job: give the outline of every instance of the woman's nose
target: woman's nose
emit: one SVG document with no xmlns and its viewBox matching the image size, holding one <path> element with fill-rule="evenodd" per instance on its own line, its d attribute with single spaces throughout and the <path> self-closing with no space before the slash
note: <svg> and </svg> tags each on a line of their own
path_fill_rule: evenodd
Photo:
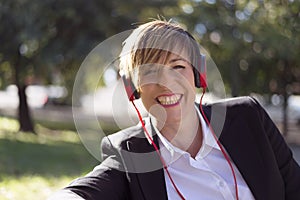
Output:
<svg viewBox="0 0 300 200">
<path fill-rule="evenodd" d="M 161 85 L 165 85 L 169 80 L 170 79 L 169 76 L 167 67 L 163 67 L 161 66 L 157 72 L 157 84 Z"/>
<path fill-rule="evenodd" d="M 174 84 L 174 82 L 178 75 L 169 67 L 165 66 L 163 68 L 162 66 L 158 72 L 157 77 L 158 77 L 157 80 L 157 84 L 161 85 L 165 87 L 172 86 L 170 85 Z"/>
</svg>

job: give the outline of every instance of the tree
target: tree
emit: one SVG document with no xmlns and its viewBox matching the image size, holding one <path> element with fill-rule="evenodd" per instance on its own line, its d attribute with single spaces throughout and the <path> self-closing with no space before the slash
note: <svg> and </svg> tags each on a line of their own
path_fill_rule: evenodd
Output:
<svg viewBox="0 0 300 200">
<path fill-rule="evenodd" d="M 54 0 L 38 1 L 40 0 L 18 0 L 14 1 L 4 0 L 0 3 L 0 40 L 1 44 L 0 49 L 0 75 L 2 86 L 13 83 L 17 85 L 19 92 L 19 114 L 20 130 L 25 131 L 34 132 L 34 129 L 27 102 L 25 92 L 27 85 L 37 83 L 46 84 L 53 83 L 53 77 L 54 72 L 61 74 L 64 80 L 59 84 L 64 84 L 71 92 L 73 85 L 75 75 L 81 63 L 88 52 L 103 40 L 112 35 L 131 28 L 131 23 L 138 21 L 135 15 L 124 16 L 127 12 L 126 4 L 117 1 L 69 0 L 62 1 Z M 73 95 L 69 91 L 69 104 Z M 138 3 L 141 7 L 145 4 Z M 8 71 L 10 76 L 6 75 Z"/>
<path fill-rule="evenodd" d="M 29 60 L 23 57 L 29 50 L 24 41 L 29 41 L 33 36 L 28 35 L 33 35 L 30 30 L 23 28 L 30 25 L 34 21 L 28 16 L 24 14 L 25 10 L 21 10 L 22 3 L 17 1 L 13 2 L 6 1 L 1 6 L 1 24 L 2 24 L 0 33 L 1 43 L 1 47 L 0 52 L 2 56 L 2 61 L 7 63 L 14 68 L 14 81 L 18 89 L 19 99 L 20 104 L 19 106 L 18 113 L 20 125 L 20 130 L 25 131 L 34 132 L 32 122 L 30 116 L 27 102 L 25 92 L 26 88 L 26 84 L 24 78 L 20 76 L 24 72 L 24 68 L 32 56 L 28 56 Z M 18 14 L 25 17 L 20 19 L 19 20 Z M 10 12 L 12 11 L 12 7 L 15 12 Z"/>
<path fill-rule="evenodd" d="M 0 48 L 1 67 L 11 66 L 14 70 L 9 70 L 15 74 L 14 78 L 2 76 L 2 80 L 5 84 L 13 82 L 17 85 L 19 92 L 19 114 L 20 130 L 25 131 L 34 132 L 34 128 L 32 122 L 25 94 L 26 86 L 33 83 L 31 80 L 39 80 L 42 84 L 52 83 L 51 76 L 54 70 L 60 72 L 65 77 L 63 85 L 69 83 L 70 89 L 76 72 L 85 54 L 100 41 L 106 37 L 107 32 L 111 31 L 115 27 L 120 28 L 114 24 L 107 26 L 110 21 L 110 13 L 112 9 L 109 4 L 93 1 L 61 1 L 51 0 L 45 1 L 31 0 L 19 1 L 21 0 L 11 1 L 7 0 L 1 2 L 0 23 L 1 21 L 0 34 L 1 45 Z"/>
<path fill-rule="evenodd" d="M 296 91 L 295 83 L 299 81 L 300 74 L 299 39 L 300 35 L 299 16 L 299 1 L 260 1 L 252 0 L 240 1 L 188 0 L 178 1 L 170 0 L 162 1 L 148 0 L 144 1 L 134 0 L 122 1 L 118 0 L 104 1 L 88 0 L 84 1 L 78 0 L 48 0 L 44 1 L 34 0 L 3 0 L 0 5 L 0 43 L 0 71 L 1 87 L 12 82 L 18 83 L 21 93 L 21 88 L 33 82 L 29 80 L 38 80 L 44 84 L 49 84 L 55 82 L 52 74 L 61 74 L 62 80 L 59 84 L 66 85 L 71 92 L 75 75 L 86 54 L 102 41 L 113 35 L 132 28 L 140 22 L 144 22 L 159 15 L 172 19 L 186 25 L 188 30 L 194 33 L 202 44 L 210 53 L 219 68 L 227 89 L 233 96 L 244 95 L 253 92 L 270 94 L 275 93 L 288 94 Z M 10 75 L 16 71 L 13 81 Z M 26 109 L 26 100 L 20 99 L 24 104 Z M 69 97 L 73 96 L 70 91 Z M 10 67 L 16 69 L 11 71 Z"/>
</svg>

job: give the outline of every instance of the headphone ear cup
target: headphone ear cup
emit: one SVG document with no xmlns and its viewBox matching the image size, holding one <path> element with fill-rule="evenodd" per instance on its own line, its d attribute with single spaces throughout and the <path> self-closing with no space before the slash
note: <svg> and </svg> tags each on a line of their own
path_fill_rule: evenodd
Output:
<svg viewBox="0 0 300 200">
<path fill-rule="evenodd" d="M 140 95 L 133 83 L 130 77 L 128 78 L 127 79 L 125 75 L 123 75 L 121 76 L 123 81 L 124 87 L 126 91 L 129 101 L 133 101 L 133 100 L 141 98 L 140 97 Z"/>
<path fill-rule="evenodd" d="M 194 69 L 194 73 L 195 85 L 197 88 L 205 88 L 207 87 L 206 74 L 206 59 L 205 55 L 201 54 L 200 54 L 198 63 Z"/>
</svg>

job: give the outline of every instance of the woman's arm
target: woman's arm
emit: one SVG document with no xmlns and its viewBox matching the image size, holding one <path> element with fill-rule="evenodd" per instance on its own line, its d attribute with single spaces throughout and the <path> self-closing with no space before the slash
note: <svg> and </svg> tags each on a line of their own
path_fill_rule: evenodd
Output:
<svg viewBox="0 0 300 200">
<path fill-rule="evenodd" d="M 285 199 L 290 200 L 300 200 L 300 168 L 294 159 L 292 152 L 285 141 L 278 129 L 274 123 L 264 109 L 260 105 L 256 100 L 254 100 L 258 109 L 259 115 L 261 118 L 262 123 L 271 145 L 277 162 L 278 167 L 285 185 Z"/>
</svg>

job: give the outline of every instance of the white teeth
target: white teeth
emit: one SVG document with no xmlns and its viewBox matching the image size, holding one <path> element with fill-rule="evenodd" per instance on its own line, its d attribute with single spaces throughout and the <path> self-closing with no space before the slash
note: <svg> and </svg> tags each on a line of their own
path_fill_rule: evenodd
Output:
<svg viewBox="0 0 300 200">
<path fill-rule="evenodd" d="M 181 96 L 182 95 L 174 94 L 176 95 L 168 96 L 161 96 L 156 99 L 158 100 L 160 104 L 165 105 L 170 105 L 174 104 L 178 102 Z"/>
</svg>

